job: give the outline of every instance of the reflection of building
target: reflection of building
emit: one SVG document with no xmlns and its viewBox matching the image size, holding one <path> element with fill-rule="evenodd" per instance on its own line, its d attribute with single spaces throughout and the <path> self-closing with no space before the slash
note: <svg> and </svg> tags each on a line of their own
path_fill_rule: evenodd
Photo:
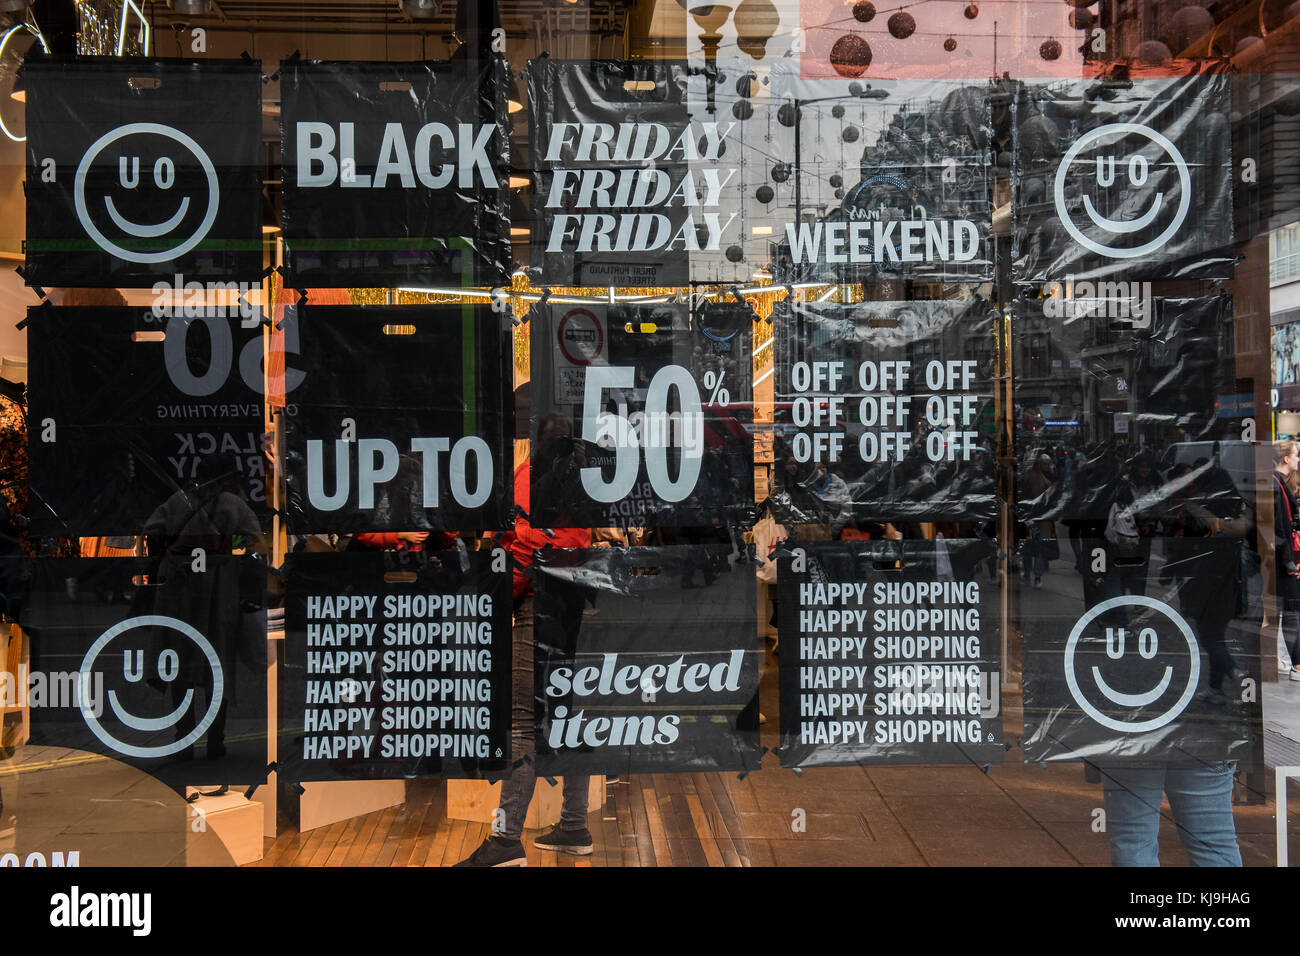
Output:
<svg viewBox="0 0 1300 956">
<path fill-rule="evenodd" d="M 1043 300 L 1023 301 L 1017 312 L 1016 398 L 1021 407 L 1020 438 L 1031 445 L 1105 442 L 1121 449 L 1162 448 L 1174 443 L 1224 438 L 1254 404 L 1254 396 L 1234 378 L 1235 367 L 1221 358 L 1231 354 L 1234 331 L 1226 301 L 1212 297 L 1192 300 L 1171 298 L 1157 303 L 1151 329 L 1132 329 L 1103 316 L 1082 316 L 1064 320 L 1043 315 Z"/>
<path fill-rule="evenodd" d="M 1269 236 L 1269 260 L 1271 348 L 1272 364 L 1271 384 L 1276 396 L 1273 403 L 1276 410 L 1300 410 L 1300 223 L 1294 223 L 1272 231 Z"/>
</svg>

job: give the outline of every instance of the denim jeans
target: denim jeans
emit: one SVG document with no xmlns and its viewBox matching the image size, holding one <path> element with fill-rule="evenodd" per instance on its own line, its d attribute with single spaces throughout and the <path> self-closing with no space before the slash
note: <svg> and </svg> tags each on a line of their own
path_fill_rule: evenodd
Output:
<svg viewBox="0 0 1300 956">
<path fill-rule="evenodd" d="M 1293 664 L 1300 664 L 1296 656 L 1300 654 L 1300 581 L 1280 571 L 1276 579 L 1279 618 L 1284 642 Z"/>
<path fill-rule="evenodd" d="M 1159 866 L 1158 837 L 1162 791 L 1167 794 L 1180 840 L 1194 866 L 1242 866 L 1232 813 L 1231 794 L 1236 766 L 1234 762 L 1217 762 L 1198 767 L 1101 767 L 1105 797 L 1107 830 L 1110 836 L 1111 861 L 1113 866 Z"/>
<path fill-rule="evenodd" d="M 528 809 L 536 787 L 534 727 L 535 721 L 533 619 L 533 599 L 529 595 L 516 610 L 512 635 L 512 760 L 515 764 L 513 771 L 503 782 L 500 797 L 501 829 L 494 827 L 494 835 L 515 841 L 521 838 Z M 564 777 L 560 829 L 568 831 L 583 830 L 587 823 L 589 775 Z"/>
</svg>

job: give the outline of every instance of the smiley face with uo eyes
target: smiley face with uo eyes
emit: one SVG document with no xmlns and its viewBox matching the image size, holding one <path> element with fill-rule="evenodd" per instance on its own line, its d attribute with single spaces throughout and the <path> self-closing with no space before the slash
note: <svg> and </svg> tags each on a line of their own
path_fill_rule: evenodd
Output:
<svg viewBox="0 0 1300 956">
<path fill-rule="evenodd" d="M 202 241 L 216 220 L 221 195 L 215 167 L 204 149 L 191 137 L 172 127 L 154 123 L 134 123 L 115 128 L 99 138 L 86 150 L 75 174 L 74 203 L 78 219 L 89 236 L 104 250 L 125 261 L 148 264 L 168 262 L 190 251 Z M 202 176 L 178 177 L 178 169 L 198 167 Z"/>
<path fill-rule="evenodd" d="M 1091 251 L 1110 258 L 1136 258 L 1148 255 L 1163 247 L 1182 226 L 1191 204 L 1191 179 L 1188 165 L 1175 144 L 1162 134 L 1138 123 L 1113 123 L 1086 132 L 1067 151 L 1056 171 L 1053 196 L 1058 218 L 1074 240 Z M 1166 211 L 1171 199 L 1150 182 L 1153 167 L 1172 164 L 1178 176 L 1178 204 L 1165 228 L 1152 240 L 1133 246 L 1124 245 L 1124 239 L 1149 227 Z M 1081 180 L 1084 222 L 1075 222 L 1065 191 L 1073 165 L 1079 163 L 1096 173 Z M 1118 203 L 1120 210 L 1132 207 L 1132 214 L 1115 217 L 1103 215 L 1098 208 L 1112 189 L 1128 188 L 1133 196 Z"/>
<path fill-rule="evenodd" d="M 142 745 L 122 740 L 103 724 L 89 702 L 89 695 L 82 693 L 82 715 L 91 732 L 110 749 L 130 757 L 146 759 L 165 757 L 188 748 L 202 736 L 215 721 L 223 699 L 224 683 L 223 669 L 215 649 L 203 635 L 185 621 L 162 615 L 143 615 L 122 621 L 102 633 L 83 656 L 78 682 L 82 688 L 91 686 L 97 669 L 110 666 L 118 647 L 123 647 L 123 677 L 128 682 L 137 682 L 143 678 L 145 654 L 129 636 L 138 629 L 163 628 L 193 643 L 210 668 L 212 684 L 206 711 L 196 721 L 192 730 L 177 740 L 151 745 Z M 130 730 L 154 734 L 163 733 L 178 725 L 193 705 L 194 689 L 187 688 L 178 706 L 169 713 L 158 716 L 143 716 L 129 710 L 113 689 L 107 695 L 109 708 L 119 723 Z M 164 684 L 177 680 L 180 664 L 177 652 L 170 648 L 162 651 L 157 660 L 158 676 Z M 116 641 L 114 648 L 105 655 L 105 650 Z"/>
<path fill-rule="evenodd" d="M 1109 729 L 1127 734 L 1158 730 L 1178 717 L 1195 695 L 1200 673 L 1200 646 L 1183 617 L 1163 602 L 1141 595 L 1124 595 L 1098 603 L 1079 619 L 1068 637 L 1063 658 L 1064 673 L 1071 695 L 1088 716 Z M 1078 652 L 1081 645 L 1100 645 L 1103 637 L 1094 623 L 1109 613 L 1133 606 L 1157 612 L 1135 627 L 1106 626 L 1104 637 L 1106 656 L 1089 655 L 1096 663 L 1088 666 L 1081 663 Z M 1141 717 L 1151 709 L 1155 715 L 1138 719 L 1120 719 L 1116 715 Z M 1165 641 L 1164 653 L 1160 653 L 1162 633 Z M 1120 691 L 1116 686 L 1132 688 Z"/>
</svg>

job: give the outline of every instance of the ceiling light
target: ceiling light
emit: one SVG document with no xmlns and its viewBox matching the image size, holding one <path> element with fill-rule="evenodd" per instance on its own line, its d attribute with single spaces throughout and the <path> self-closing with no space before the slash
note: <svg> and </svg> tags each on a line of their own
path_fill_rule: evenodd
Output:
<svg viewBox="0 0 1300 956">
<path fill-rule="evenodd" d="M 399 7 L 405 14 L 413 19 L 433 19 L 440 13 L 440 5 L 439 0 L 399 0 Z"/>
<path fill-rule="evenodd" d="M 209 14 L 211 10 L 212 0 L 170 0 L 171 7 L 176 14 L 187 16 L 200 16 Z"/>
<path fill-rule="evenodd" d="M 11 37 L 20 29 L 25 29 L 34 33 L 37 39 L 47 54 L 51 52 L 43 36 L 35 26 L 24 23 L 19 23 L 9 28 L 0 39 L 0 59 L 2 59 L 7 45 Z M 21 73 L 15 77 L 14 86 L 11 93 L 13 99 L 21 103 L 26 103 L 25 86 Z M 11 140 L 18 142 L 25 142 L 26 136 L 19 137 L 10 132 L 0 118 L 0 130 Z"/>
</svg>

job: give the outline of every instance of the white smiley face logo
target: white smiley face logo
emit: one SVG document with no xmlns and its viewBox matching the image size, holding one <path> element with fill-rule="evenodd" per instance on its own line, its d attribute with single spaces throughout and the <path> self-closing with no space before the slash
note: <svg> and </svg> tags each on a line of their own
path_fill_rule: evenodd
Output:
<svg viewBox="0 0 1300 956">
<path fill-rule="evenodd" d="M 190 251 L 205 237 L 215 221 L 219 205 L 219 183 L 213 163 L 201 146 L 190 136 L 169 126 L 153 123 L 134 123 L 119 127 L 103 135 L 88 148 L 79 165 L 74 179 L 74 204 L 78 218 L 87 233 L 102 249 L 126 261 L 147 264 L 167 262 Z M 114 143 L 120 145 L 111 155 L 115 163 L 116 183 L 126 194 L 151 187 L 160 207 L 168 210 L 166 215 L 151 222 L 139 223 L 123 215 L 111 194 L 87 198 L 87 178 L 98 158 Z M 191 230 L 180 229 L 193 207 L 201 206 L 201 198 L 187 195 L 173 195 L 178 157 L 158 152 L 156 137 L 161 137 L 184 149 L 196 160 L 206 182 L 206 206 L 201 221 Z M 128 238 L 140 240 L 158 240 L 166 246 L 160 250 L 147 252 L 127 248 L 107 236 L 97 223 L 101 207 L 113 226 Z M 160 154 L 144 163 L 146 181 L 142 186 L 141 155 L 150 156 L 151 152 Z M 139 137 L 135 149 L 125 140 L 130 137 Z"/>
<path fill-rule="evenodd" d="M 120 740 L 105 728 L 89 703 L 89 694 L 82 693 L 82 713 L 88 727 L 103 744 L 120 753 L 134 758 L 160 758 L 179 752 L 199 740 L 216 718 L 223 699 L 224 686 L 223 671 L 219 658 L 209 641 L 191 625 L 171 617 L 159 615 L 145 615 L 127 619 L 108 629 L 96 640 L 84 655 L 79 674 L 79 687 L 89 689 L 97 661 L 105 647 L 118 636 L 137 628 L 158 627 L 175 631 L 196 645 L 211 667 L 212 683 L 207 710 L 188 734 L 178 740 L 151 746 L 141 746 Z M 157 733 L 177 725 L 193 704 L 194 690 L 188 687 L 179 705 L 171 712 L 159 717 L 142 717 L 125 709 L 114 690 L 107 692 L 108 705 L 115 717 L 126 727 L 137 731 Z M 174 650 L 163 650 L 158 661 L 159 676 L 167 683 L 176 678 L 180 662 Z M 143 675 L 138 671 L 127 680 L 138 680 Z"/>
<path fill-rule="evenodd" d="M 1137 733 L 1155 730 L 1171 722 L 1184 710 L 1195 694 L 1200 674 L 1200 654 L 1198 642 L 1185 620 L 1172 608 L 1160 601 L 1140 595 L 1126 595 L 1102 601 L 1081 617 L 1072 630 L 1066 644 L 1063 663 L 1066 680 L 1073 698 L 1090 717 L 1107 728 L 1125 733 Z M 1151 609 L 1166 618 L 1186 644 L 1169 650 L 1165 658 L 1170 663 L 1150 665 L 1159 651 L 1159 629 L 1169 634 L 1169 627 L 1142 626 L 1131 628 L 1107 627 L 1106 632 L 1106 659 L 1120 662 L 1124 673 L 1131 678 L 1134 672 L 1152 677 L 1147 687 L 1131 692 L 1122 692 L 1114 688 L 1099 666 L 1093 665 L 1079 678 L 1076 655 L 1080 640 L 1089 626 L 1102 615 L 1120 607 L 1135 607 Z M 1109 703 L 1102 705 L 1136 712 L 1169 697 L 1175 674 L 1186 669 L 1186 683 L 1173 701 L 1160 712 L 1144 720 L 1121 720 L 1101 710 L 1083 688 L 1090 685 Z"/>
<path fill-rule="evenodd" d="M 1143 125 L 1132 123 L 1116 123 L 1097 128 L 1080 137 L 1066 153 L 1058 167 L 1054 185 L 1054 202 L 1059 219 L 1074 240 L 1092 252 L 1112 258 L 1135 258 L 1147 255 L 1163 247 L 1175 234 L 1185 219 L 1191 203 L 1191 182 L 1187 163 L 1173 142 L 1161 134 Z M 1082 197 L 1083 210 L 1091 224 L 1112 245 L 1101 242 L 1089 235 L 1074 222 L 1065 195 L 1066 180 L 1073 164 L 1078 161 L 1095 166 L 1097 186 L 1103 188 L 1113 185 L 1117 177 L 1126 175 L 1131 185 L 1140 189 L 1147 183 L 1152 164 L 1140 149 L 1118 160 L 1113 154 L 1080 159 L 1080 154 L 1087 149 L 1113 145 L 1130 135 L 1142 137 L 1163 152 L 1166 161 L 1173 163 L 1179 177 L 1178 206 L 1168 224 L 1155 238 L 1136 246 L 1128 247 L 1113 243 L 1117 239 L 1140 231 L 1152 225 L 1166 206 L 1166 196 L 1160 190 L 1151 195 L 1145 209 L 1130 217 L 1112 218 L 1099 213 L 1092 197 L 1085 192 Z"/>
</svg>

